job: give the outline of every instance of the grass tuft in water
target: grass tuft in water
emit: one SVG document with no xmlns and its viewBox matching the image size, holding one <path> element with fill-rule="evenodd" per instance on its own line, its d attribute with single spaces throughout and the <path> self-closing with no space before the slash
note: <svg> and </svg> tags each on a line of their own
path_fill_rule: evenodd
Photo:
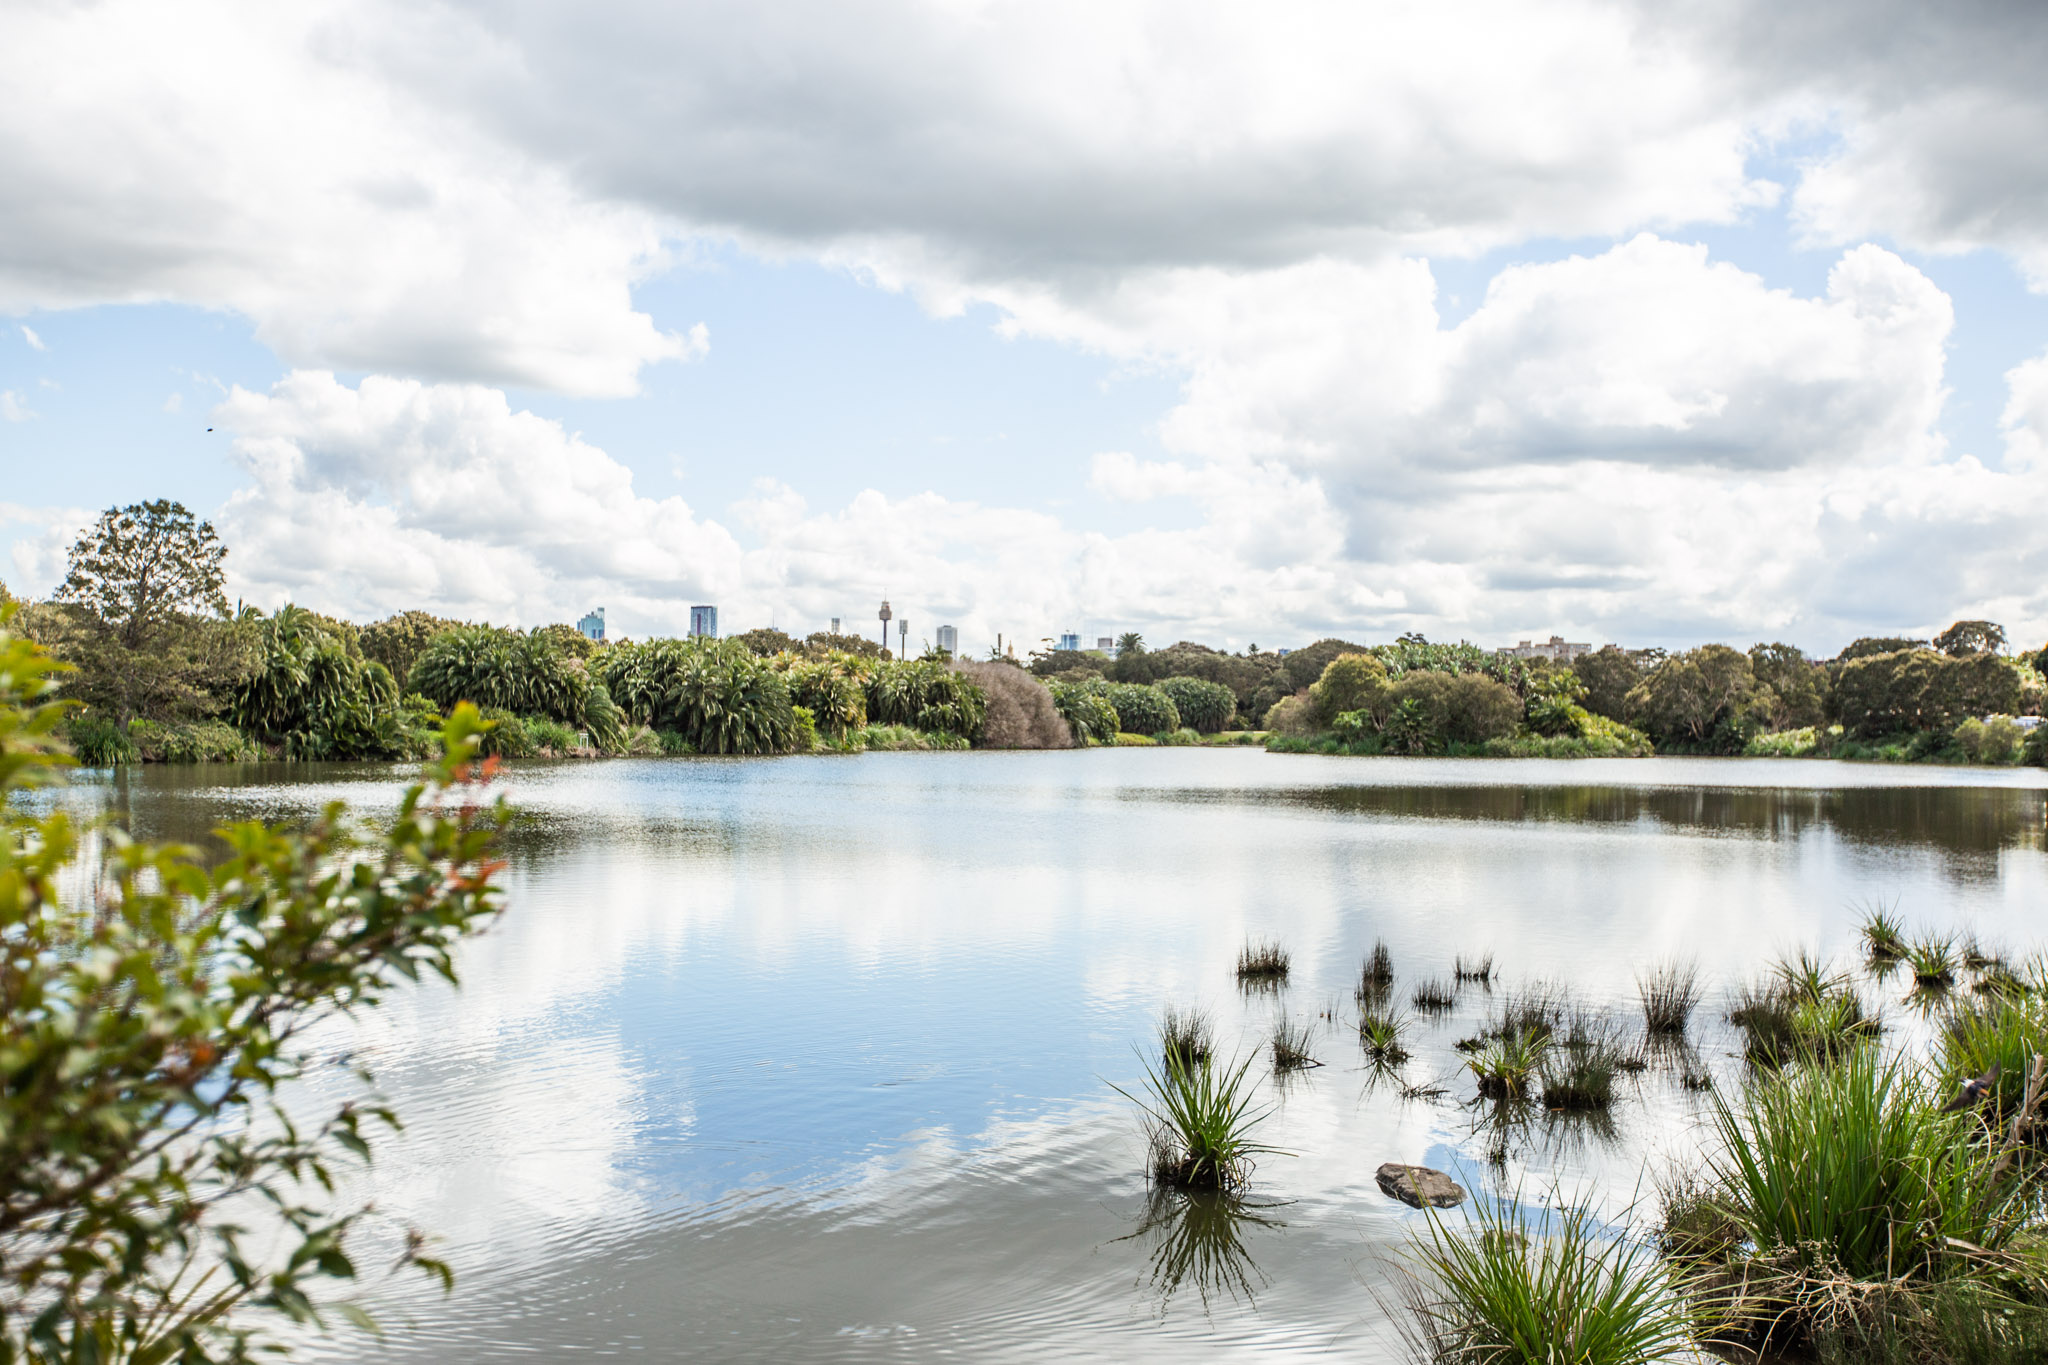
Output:
<svg viewBox="0 0 2048 1365">
<path fill-rule="evenodd" d="M 1433 977 L 1420 983 L 1415 987 L 1411 998 L 1414 1008 L 1420 1012 L 1436 1014 L 1447 1012 L 1455 1006 L 1456 997 L 1454 985 Z"/>
<path fill-rule="evenodd" d="M 1207 1012 L 1195 1008 L 1169 1005 L 1161 1018 L 1160 1036 L 1163 1064 L 1169 1067 L 1198 1065 L 1210 1061 L 1213 1050 L 1213 1024 Z"/>
<path fill-rule="evenodd" d="M 1285 981 L 1290 971 L 1290 954 L 1275 940 L 1248 940 L 1240 952 L 1236 967 L 1236 976 L 1241 982 L 1274 983 Z"/>
<path fill-rule="evenodd" d="M 1698 1300 L 1683 1293 L 1673 1272 L 1648 1244 L 1609 1235 L 1588 1209 L 1568 1207 L 1526 1212 L 1516 1199 L 1481 1199 L 1462 1228 L 1454 1228 L 1432 1213 L 1412 1239 L 1403 1294 L 1408 1310 L 1404 1330 L 1418 1359 L 1450 1365 L 1454 1362 L 1570 1362 L 1574 1365 L 1624 1365 L 1697 1358 L 1694 1340 L 1707 1314 Z"/>
<path fill-rule="evenodd" d="M 1520 1098 L 1527 1095 L 1549 1049 L 1550 1035 L 1548 1028 L 1531 1031 L 1492 1032 L 1485 1036 L 1477 1050 L 1468 1055 L 1466 1066 L 1476 1077 L 1479 1096 L 1495 1100 Z"/>
<path fill-rule="evenodd" d="M 1959 958 L 1953 939 L 1931 936 L 1908 943 L 1905 959 L 1916 985 L 1924 989 L 1946 989 L 1954 984 Z"/>
<path fill-rule="evenodd" d="M 1256 1085 L 1248 1075 L 1254 1057 L 1248 1056 L 1227 1068 L 1209 1060 L 1194 1066 L 1165 1066 L 1155 1070 L 1147 1060 L 1142 1097 L 1113 1084 L 1112 1088 L 1138 1104 L 1148 1119 L 1149 1172 L 1155 1183 L 1169 1188 L 1189 1190 L 1236 1190 L 1248 1181 L 1257 1155 L 1280 1154 L 1278 1149 L 1254 1141 L 1249 1134 L 1271 1111 L 1253 1108 Z"/>
<path fill-rule="evenodd" d="M 1372 950 L 1363 963 L 1359 983 L 1355 994 L 1362 1001 L 1384 996 L 1393 984 L 1394 974 L 1390 951 L 1382 940 L 1376 940 Z"/>
<path fill-rule="evenodd" d="M 1470 983 L 1490 987 L 1494 974 L 1494 953 L 1487 953 L 1469 958 L 1459 954 L 1454 960 L 1453 978 L 1456 983 Z"/>
<path fill-rule="evenodd" d="M 1308 1052 L 1312 1042 L 1310 1030 L 1307 1024 L 1283 1017 L 1276 1026 L 1270 1041 L 1272 1064 L 1276 1071 L 1287 1072 L 1323 1065 Z"/>
<path fill-rule="evenodd" d="M 1611 1025 L 1587 1016 L 1578 1016 L 1564 1033 L 1553 1036 L 1539 1066 L 1544 1107 L 1554 1110 L 1604 1110 L 1612 1104 L 1615 1077 L 1625 1069 L 1630 1056 Z"/>
<path fill-rule="evenodd" d="M 1404 1027 L 1402 1020 L 1391 1012 L 1368 1010 L 1361 1015 L 1358 1028 L 1361 1043 L 1371 1059 L 1386 1065 L 1398 1065 L 1407 1060 L 1410 1054 L 1402 1042 Z"/>
<path fill-rule="evenodd" d="M 1851 985 L 1848 977 L 1805 953 L 1777 964 L 1771 976 L 1740 990 L 1728 1017 L 1745 1034 L 1745 1054 L 1752 1062 L 1767 1066 L 1782 1066 L 1804 1057 L 1826 1060 L 1876 1036 L 1880 1026 Z"/>
<path fill-rule="evenodd" d="M 1892 912 L 1891 907 L 1876 905 L 1867 911 L 1862 919 L 1861 936 L 1869 958 L 1874 962 L 1893 962 L 1905 956 L 1907 944 L 1903 922 Z"/>
<path fill-rule="evenodd" d="M 1697 966 L 1691 962 L 1674 960 L 1660 964 L 1638 979 L 1638 990 L 1644 1011 L 1646 1030 L 1651 1035 L 1677 1036 L 1685 1032 L 1692 1012 L 1700 998 Z"/>
</svg>

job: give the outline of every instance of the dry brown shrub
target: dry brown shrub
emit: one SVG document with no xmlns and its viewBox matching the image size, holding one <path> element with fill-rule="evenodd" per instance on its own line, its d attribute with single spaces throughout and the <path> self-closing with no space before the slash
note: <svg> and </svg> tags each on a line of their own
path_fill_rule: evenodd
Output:
<svg viewBox="0 0 2048 1365">
<path fill-rule="evenodd" d="M 1012 664 L 984 661 L 956 660 L 952 666 L 984 690 L 988 702 L 980 740 L 981 747 L 1008 749 L 1051 749 L 1073 747 L 1071 730 L 1056 709 L 1050 691 L 1036 678 Z"/>
</svg>

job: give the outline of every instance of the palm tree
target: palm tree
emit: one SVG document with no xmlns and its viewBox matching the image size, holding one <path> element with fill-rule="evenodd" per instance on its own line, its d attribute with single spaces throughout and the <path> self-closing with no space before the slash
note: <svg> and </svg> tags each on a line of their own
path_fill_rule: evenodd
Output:
<svg viewBox="0 0 2048 1365">
<path fill-rule="evenodd" d="M 1122 634 L 1117 640 L 1118 655 L 1141 654 L 1147 650 L 1140 632 L 1132 631 Z"/>
</svg>

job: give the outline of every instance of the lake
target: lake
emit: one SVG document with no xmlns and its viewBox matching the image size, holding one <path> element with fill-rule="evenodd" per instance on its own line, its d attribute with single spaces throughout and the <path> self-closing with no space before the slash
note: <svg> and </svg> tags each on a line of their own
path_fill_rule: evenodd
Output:
<svg viewBox="0 0 2048 1365">
<path fill-rule="evenodd" d="M 1440 1166 L 1470 1188 L 1591 1202 L 1619 1226 L 1649 1216 L 1656 1174 L 1697 1150 L 1705 1105 L 1668 1058 L 1631 1080 L 1605 1122 L 1480 1104 L 1454 1050 L 1504 988 L 1548 980 L 1639 1025 L 1634 976 L 1664 957 L 1696 959 L 1710 990 L 1694 1027 L 1695 1062 L 1729 1084 L 1742 1074 L 1724 1000 L 1777 953 L 1810 947 L 1850 963 L 1861 908 L 1892 903 L 1908 924 L 2034 948 L 2048 882 L 2043 771 L 1881 767 L 1792 760 L 1475 761 L 1324 758 L 1222 748 L 519 764 L 510 790 L 533 818 L 517 839 L 506 915 L 460 954 L 465 986 L 402 990 L 374 1015 L 324 1036 L 310 1095 L 333 1101 L 355 1088 L 343 1058 L 369 1063 L 408 1129 L 384 1141 L 364 1187 L 393 1225 L 427 1228 L 459 1277 L 450 1298 L 412 1276 L 365 1281 L 384 1340 L 344 1327 L 304 1345 L 307 1359 L 489 1363 L 586 1355 L 705 1360 L 1160 1360 L 1399 1355 L 1386 1315 L 1387 1266 L 1421 1216 L 1379 1193 L 1372 1173 L 1388 1159 Z M 1147 1194 L 1140 1125 L 1111 1082 L 1134 1088 L 1167 1002 L 1208 1008 L 1227 1055 L 1261 1049 L 1281 1012 L 1313 1024 L 1319 1068 L 1262 1087 L 1273 1114 L 1259 1135 L 1294 1155 L 1262 1158 L 1241 1218 Z M 230 818 L 291 818 L 339 796 L 367 811 L 389 806 L 404 769 L 269 765 L 82 776 L 67 800 L 111 807 L 141 836 L 195 839 Z M 1391 948 L 1400 999 L 1462 955 L 1494 954 L 1500 985 L 1464 987 L 1448 1015 L 1414 1019 L 1414 1058 L 1393 1078 L 1366 1066 L 1351 991 L 1375 939 Z M 1277 993 L 1240 993 L 1231 968 L 1248 935 L 1276 937 L 1293 955 L 1289 985 Z M 1895 989 L 1871 985 L 1901 1031 L 1917 1027 Z"/>
</svg>

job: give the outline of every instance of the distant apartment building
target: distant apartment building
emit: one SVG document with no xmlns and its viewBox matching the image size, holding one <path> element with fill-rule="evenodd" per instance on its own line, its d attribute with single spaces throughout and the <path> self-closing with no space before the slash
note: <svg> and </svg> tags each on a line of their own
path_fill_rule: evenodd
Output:
<svg viewBox="0 0 2048 1365">
<path fill-rule="evenodd" d="M 1556 662 L 1568 663 L 1592 651 L 1592 646 L 1588 643 L 1567 642 L 1562 637 L 1554 635 L 1545 643 L 1534 643 L 1528 640 L 1520 641 L 1516 646 L 1500 648 L 1497 652 L 1504 656 L 1526 659 L 1544 659 Z"/>
<path fill-rule="evenodd" d="M 838 635 L 841 630 L 841 618 L 830 618 L 830 627 L 829 634 Z"/>
<path fill-rule="evenodd" d="M 1096 644 L 1096 650 L 1106 655 L 1112 659 L 1116 657 L 1117 648 L 1114 637 L 1108 636 L 1097 637 Z"/>
<path fill-rule="evenodd" d="M 690 609 L 689 636 L 694 637 L 702 637 L 718 638 L 717 606 L 713 605 L 693 605 Z"/>
<path fill-rule="evenodd" d="M 951 625 L 940 625 L 936 631 L 936 647 L 950 655 L 958 656 L 957 629 Z"/>
<path fill-rule="evenodd" d="M 1062 651 L 1071 651 L 1078 652 L 1080 648 L 1080 638 L 1077 632 L 1061 633 L 1057 638 L 1056 649 Z"/>
<path fill-rule="evenodd" d="M 585 637 L 594 641 L 602 641 L 606 640 L 605 611 L 600 607 L 592 610 L 578 621 L 577 628 Z"/>
</svg>

